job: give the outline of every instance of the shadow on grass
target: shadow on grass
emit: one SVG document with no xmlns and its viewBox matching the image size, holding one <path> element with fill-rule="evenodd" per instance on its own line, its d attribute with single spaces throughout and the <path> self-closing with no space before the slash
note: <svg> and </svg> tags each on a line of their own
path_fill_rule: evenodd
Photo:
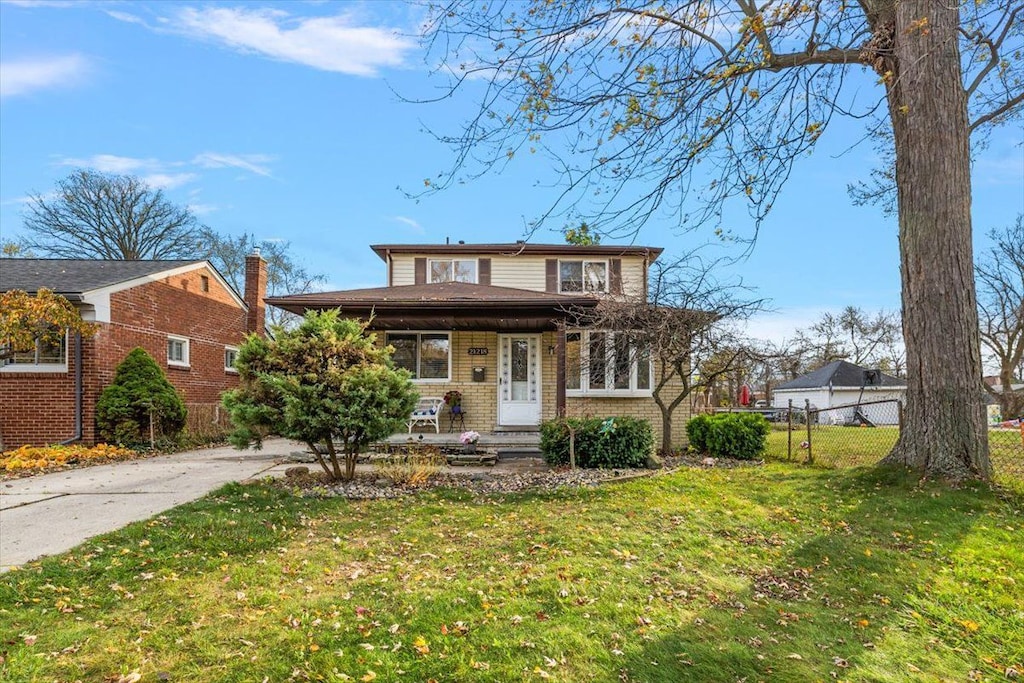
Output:
<svg viewBox="0 0 1024 683">
<path fill-rule="evenodd" d="M 918 635 L 907 640 L 914 648 L 902 644 L 901 632 L 920 627 L 910 606 L 929 585 L 928 566 L 937 562 L 949 568 L 949 558 L 979 522 L 975 515 L 994 494 L 982 485 L 957 491 L 938 485 L 921 485 L 901 470 L 871 468 L 831 486 L 832 493 L 851 503 L 839 509 L 825 509 L 824 497 L 809 489 L 791 500 L 797 515 L 821 518 L 821 531 L 773 566 L 754 573 L 736 563 L 736 573 L 746 580 L 747 588 L 718 601 L 676 632 L 656 631 L 638 652 L 626 653 L 618 679 L 640 681 L 859 680 L 921 680 L 920 675 L 965 679 L 969 669 L 984 665 L 968 652 L 954 653 L 950 643 L 932 641 L 933 651 L 920 648 L 930 637 Z"/>
</svg>

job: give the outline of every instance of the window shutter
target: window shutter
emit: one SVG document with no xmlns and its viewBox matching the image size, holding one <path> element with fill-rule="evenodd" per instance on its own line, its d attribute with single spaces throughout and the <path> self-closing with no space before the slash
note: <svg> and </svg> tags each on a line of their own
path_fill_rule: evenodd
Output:
<svg viewBox="0 0 1024 683">
<path fill-rule="evenodd" d="M 612 294 L 622 294 L 623 290 L 622 281 L 622 259 L 610 259 L 609 270 L 609 289 Z"/>
<path fill-rule="evenodd" d="M 426 258 L 416 258 L 414 261 L 414 284 L 425 284 L 427 280 L 426 277 Z"/>
<path fill-rule="evenodd" d="M 491 258 L 482 258 L 478 260 L 478 284 L 485 285 L 491 285 Z"/>
<path fill-rule="evenodd" d="M 558 259 L 546 259 L 546 292 L 558 292 Z"/>
</svg>

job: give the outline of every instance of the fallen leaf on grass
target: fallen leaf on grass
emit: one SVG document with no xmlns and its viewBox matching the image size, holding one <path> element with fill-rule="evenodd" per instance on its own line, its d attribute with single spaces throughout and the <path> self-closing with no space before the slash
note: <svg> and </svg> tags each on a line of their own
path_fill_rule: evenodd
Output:
<svg viewBox="0 0 1024 683">
<path fill-rule="evenodd" d="M 796 653 L 792 653 L 788 655 L 787 656 L 788 659 L 799 660 L 803 660 L 802 656 Z"/>
<path fill-rule="evenodd" d="M 425 655 L 429 653 L 430 649 L 428 643 L 421 635 L 414 640 L 413 646 L 416 651 L 421 655 Z"/>
</svg>

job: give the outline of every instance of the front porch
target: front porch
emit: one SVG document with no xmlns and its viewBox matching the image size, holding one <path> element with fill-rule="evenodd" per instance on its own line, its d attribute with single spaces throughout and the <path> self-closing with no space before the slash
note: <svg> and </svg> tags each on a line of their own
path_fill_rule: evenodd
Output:
<svg viewBox="0 0 1024 683">
<path fill-rule="evenodd" d="M 477 455 L 496 456 L 500 461 L 516 458 L 542 458 L 540 447 L 540 432 L 535 431 L 494 431 L 480 432 L 480 438 L 476 445 Z M 436 433 L 431 432 L 398 433 L 389 437 L 381 443 L 381 450 L 398 450 L 405 446 L 414 445 L 436 446 L 443 454 L 456 454 L 463 453 L 464 447 L 459 439 L 460 433 Z"/>
</svg>

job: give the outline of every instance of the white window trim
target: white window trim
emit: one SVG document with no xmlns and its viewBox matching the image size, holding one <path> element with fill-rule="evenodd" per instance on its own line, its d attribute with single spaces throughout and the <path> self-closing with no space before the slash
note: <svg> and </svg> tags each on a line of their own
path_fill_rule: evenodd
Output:
<svg viewBox="0 0 1024 683">
<path fill-rule="evenodd" d="M 630 389 L 614 389 L 614 363 L 606 362 L 605 373 L 605 389 L 590 389 L 590 365 L 589 361 L 590 345 L 590 335 L 593 331 L 606 334 L 605 341 L 606 359 L 609 353 L 609 348 L 613 346 L 615 332 L 607 330 L 569 330 L 568 333 L 580 333 L 580 389 L 566 389 L 566 397 L 649 398 L 653 396 L 654 376 L 654 361 L 653 356 L 649 354 L 648 362 L 650 377 L 650 389 L 637 389 L 638 371 L 638 359 L 634 358 L 630 363 Z"/>
<path fill-rule="evenodd" d="M 229 351 L 233 351 L 237 361 L 238 350 L 239 352 L 239 347 L 226 345 L 224 348 L 225 352 L 225 372 L 232 374 L 238 374 L 238 370 L 234 367 L 227 364 L 227 360 L 226 353 Z"/>
<path fill-rule="evenodd" d="M 417 364 L 419 361 L 419 346 L 420 342 L 419 338 L 423 335 L 445 335 L 448 340 L 448 360 L 447 377 L 443 378 L 414 378 L 409 381 L 415 384 L 440 384 L 451 383 L 452 379 L 452 369 L 454 349 L 451 331 L 437 330 L 422 330 L 410 331 L 393 330 L 385 333 L 385 344 L 390 346 L 389 337 L 393 335 L 402 336 L 417 335 Z"/>
<path fill-rule="evenodd" d="M 479 284 L 479 258 L 467 258 L 449 257 L 447 258 L 432 258 L 427 260 L 427 284 L 438 284 L 432 278 L 432 264 L 436 262 L 443 262 L 447 261 L 452 263 L 452 271 L 454 275 L 454 262 L 459 261 L 469 262 L 472 261 L 475 265 L 474 279 L 472 284 Z M 447 282 L 463 282 L 456 280 L 446 281 Z"/>
<path fill-rule="evenodd" d="M 37 363 L 30 364 L 24 363 L 5 363 L 0 366 L 0 372 L 7 373 L 33 373 L 37 374 L 42 373 L 65 374 L 69 371 L 68 359 L 69 347 L 69 335 L 65 331 L 64 340 L 64 356 L 63 363 L 45 363 L 41 364 Z M 39 342 L 37 338 L 36 342 L 37 346 Z"/>
<path fill-rule="evenodd" d="M 190 368 L 190 338 L 174 335 L 167 335 L 167 341 L 178 341 L 183 343 L 183 351 L 184 361 L 172 361 L 170 358 L 168 353 L 167 363 L 169 367 Z"/>
<path fill-rule="evenodd" d="M 567 295 L 584 295 L 598 293 L 608 293 L 610 290 L 610 262 L 606 259 L 598 259 L 569 258 L 558 260 L 558 292 Z M 571 263 L 576 262 L 581 262 L 581 267 L 582 287 L 581 291 L 562 291 L 561 266 L 563 262 Z M 605 267 L 605 276 L 604 289 L 599 291 L 590 291 L 586 289 L 586 263 L 602 263 Z"/>
</svg>

